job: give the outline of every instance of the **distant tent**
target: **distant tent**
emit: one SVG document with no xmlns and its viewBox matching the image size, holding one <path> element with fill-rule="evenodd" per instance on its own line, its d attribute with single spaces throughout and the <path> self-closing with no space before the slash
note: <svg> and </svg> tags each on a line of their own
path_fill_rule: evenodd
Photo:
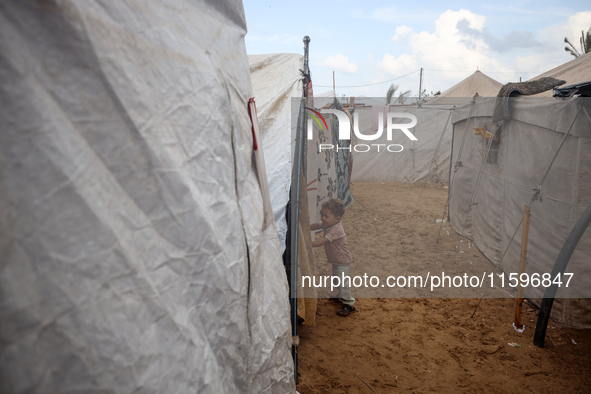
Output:
<svg viewBox="0 0 591 394">
<path fill-rule="evenodd" d="M 428 98 L 420 104 L 384 106 L 374 105 L 370 106 L 358 105 L 355 110 L 359 117 L 359 123 L 362 133 L 368 135 L 374 134 L 377 129 L 379 112 L 398 112 L 412 114 L 417 117 L 417 125 L 411 130 L 418 140 L 411 141 L 399 132 L 392 141 L 387 141 L 385 131 L 378 140 L 368 142 L 368 144 L 384 144 L 379 153 L 376 147 L 367 152 L 361 152 L 364 148 L 352 150 L 353 160 L 352 182 L 402 182 L 406 183 L 425 182 L 447 182 L 450 170 L 451 144 L 452 137 L 451 110 L 469 104 L 475 95 L 484 96 L 495 96 L 502 85 L 478 70 L 472 74 L 440 95 Z M 405 148 L 399 153 L 388 152 L 385 147 L 394 143 L 401 144 Z M 408 123 L 409 119 L 399 119 L 399 123 Z"/>
<path fill-rule="evenodd" d="M 130 1 L 4 2 L 1 8 L 0 40 L 1 86 L 0 201 L 0 393 L 60 392 L 109 393 L 149 392 L 154 393 L 285 393 L 295 391 L 287 283 L 274 224 L 265 228 L 264 200 L 269 193 L 258 181 L 263 174 L 257 166 L 248 102 L 252 91 L 244 40 L 246 21 L 241 1 L 201 2 L 178 0 L 173 7 L 156 0 Z"/>
<path fill-rule="evenodd" d="M 486 75 L 478 70 L 471 75 L 434 98 L 449 97 L 455 98 L 462 97 L 474 97 L 476 94 L 481 97 L 495 97 L 502 86 L 502 84 Z"/>
</svg>

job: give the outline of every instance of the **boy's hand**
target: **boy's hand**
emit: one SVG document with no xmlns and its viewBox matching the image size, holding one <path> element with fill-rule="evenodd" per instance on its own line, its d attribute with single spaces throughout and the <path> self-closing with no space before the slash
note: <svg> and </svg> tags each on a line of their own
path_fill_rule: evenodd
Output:
<svg viewBox="0 0 591 394">
<path fill-rule="evenodd" d="M 318 247 L 324 245 L 328 243 L 330 243 L 330 241 L 328 238 L 324 237 L 322 237 L 312 242 L 312 247 Z"/>
<path fill-rule="evenodd" d="M 322 228 L 322 223 L 314 223 L 310 225 L 310 229 L 313 231 L 322 229 L 323 227 Z"/>
</svg>

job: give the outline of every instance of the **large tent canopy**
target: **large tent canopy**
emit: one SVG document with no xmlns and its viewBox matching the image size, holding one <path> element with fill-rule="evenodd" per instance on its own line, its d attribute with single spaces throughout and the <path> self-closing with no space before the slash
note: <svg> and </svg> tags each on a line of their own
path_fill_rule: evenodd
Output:
<svg viewBox="0 0 591 394">
<path fill-rule="evenodd" d="M 3 2 L 0 6 L 0 129 L 0 256 L 0 393 L 61 392 L 108 393 L 150 392 L 157 393 L 285 393 L 294 391 L 288 288 L 274 224 L 266 225 L 260 153 L 253 151 L 253 128 L 247 107 L 253 95 L 244 41 L 247 26 L 241 1 L 194 1 L 71 1 L 51 2 Z"/>
<path fill-rule="evenodd" d="M 587 53 L 566 63 L 556 67 L 531 79 L 534 80 L 538 80 L 545 77 L 553 77 L 559 80 L 564 80 L 566 83 L 562 86 L 591 81 L 591 53 Z M 553 93 L 552 89 L 536 95 L 536 97 L 552 97 Z"/>
<path fill-rule="evenodd" d="M 507 99 L 507 117 L 500 123 L 492 121 L 498 99 L 492 98 L 477 99 L 471 104 L 453 113 L 453 171 L 450 177 L 449 207 L 452 227 L 459 233 L 473 239 L 476 245 L 492 263 L 506 274 L 518 272 L 521 249 L 521 223 L 526 205 L 531 206 L 532 213 L 529 231 L 526 266 L 528 275 L 550 273 L 567 237 L 584 210 L 591 202 L 591 100 L 584 97 L 573 97 L 567 100 L 552 98 L 551 90 L 533 97 L 527 96 Z M 591 266 L 588 261 L 591 250 L 591 230 L 587 229 L 568 263 L 567 272 L 574 273 L 572 286 L 560 288 L 551 315 L 558 322 L 580 328 L 591 328 L 588 282 L 591 283 Z M 565 80 L 569 84 L 591 80 L 590 53 L 540 75 L 533 80 L 549 76 Z M 537 304 L 544 293 L 544 287 L 528 286 L 525 295 Z M 489 142 L 474 128 L 485 128 L 491 132 L 499 129 L 500 142 Z"/>
</svg>

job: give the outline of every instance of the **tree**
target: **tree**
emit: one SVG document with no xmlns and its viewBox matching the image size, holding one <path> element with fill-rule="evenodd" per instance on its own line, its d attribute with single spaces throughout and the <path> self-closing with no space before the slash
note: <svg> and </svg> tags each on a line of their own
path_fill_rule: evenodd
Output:
<svg viewBox="0 0 591 394">
<path fill-rule="evenodd" d="M 587 32 L 581 31 L 581 35 L 580 42 L 581 51 L 579 52 L 573 44 L 569 41 L 567 37 L 565 37 L 564 42 L 568 44 L 564 49 L 576 58 L 586 53 L 591 52 L 591 26 Z"/>
<path fill-rule="evenodd" d="M 422 89 L 424 90 L 421 93 L 421 98 L 431 97 L 432 96 L 441 94 L 441 92 L 439 91 L 436 93 L 435 93 L 432 91 L 429 93 L 428 94 L 426 89 Z"/>
<path fill-rule="evenodd" d="M 391 84 L 386 94 L 386 104 L 388 105 L 392 103 L 392 99 L 394 96 L 399 87 L 398 85 L 392 84 Z M 397 103 L 404 104 L 405 99 L 411 92 L 412 91 L 408 90 L 404 92 L 400 92 L 397 99 L 396 100 Z"/>
<path fill-rule="evenodd" d="M 400 93 L 397 101 L 401 104 L 403 105 L 404 103 L 405 98 L 410 95 L 411 91 L 412 90 L 408 90 L 404 92 L 402 92 Z"/>
<path fill-rule="evenodd" d="M 398 90 L 399 86 L 394 84 L 391 84 L 387 91 L 386 96 L 386 103 L 388 106 L 391 102 L 391 100 L 396 91 Z"/>
</svg>

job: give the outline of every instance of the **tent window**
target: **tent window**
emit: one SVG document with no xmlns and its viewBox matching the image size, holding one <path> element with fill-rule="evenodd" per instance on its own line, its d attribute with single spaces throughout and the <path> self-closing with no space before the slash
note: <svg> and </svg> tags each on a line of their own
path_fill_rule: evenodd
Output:
<svg viewBox="0 0 591 394">
<path fill-rule="evenodd" d="M 497 165 L 498 163 L 498 157 L 500 142 L 492 142 L 491 144 L 489 153 L 486 160 L 486 163 L 489 164 Z M 484 156 L 486 153 L 487 146 L 488 142 L 483 139 L 482 141 L 483 145 L 482 144 L 483 149 L 482 150 Z"/>
</svg>

